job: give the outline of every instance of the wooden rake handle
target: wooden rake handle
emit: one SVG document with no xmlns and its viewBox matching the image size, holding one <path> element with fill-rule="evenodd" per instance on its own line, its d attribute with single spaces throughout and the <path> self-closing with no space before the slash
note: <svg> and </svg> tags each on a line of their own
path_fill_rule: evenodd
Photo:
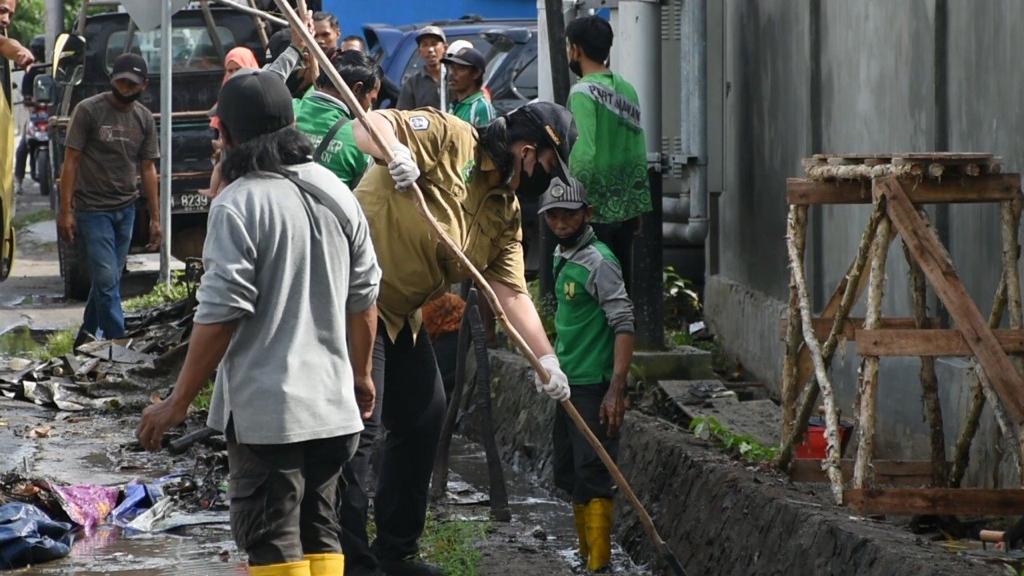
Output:
<svg viewBox="0 0 1024 576">
<path fill-rule="evenodd" d="M 516 329 L 510 323 L 495 293 L 482 275 L 462 252 L 460 248 L 445 232 L 427 208 L 421 189 L 414 182 L 410 191 L 420 212 L 448 250 L 470 274 L 490 304 L 495 315 L 509 335 L 512 341 L 546 384 L 550 379 L 550 375 Z M 285 0 L 274 0 L 277 5 L 292 27 L 297 29 L 307 48 L 312 52 L 348 107 L 362 124 L 374 143 L 390 164 L 394 156 L 375 127 L 367 118 L 367 114 L 325 54 L 316 43 L 295 12 Z M 650 538 L 660 547 L 664 547 L 664 543 L 654 526 L 653 521 L 615 463 L 573 405 L 568 399 L 559 403 L 578 429 L 582 433 L 609 471 L 616 484 L 636 511 Z"/>
</svg>

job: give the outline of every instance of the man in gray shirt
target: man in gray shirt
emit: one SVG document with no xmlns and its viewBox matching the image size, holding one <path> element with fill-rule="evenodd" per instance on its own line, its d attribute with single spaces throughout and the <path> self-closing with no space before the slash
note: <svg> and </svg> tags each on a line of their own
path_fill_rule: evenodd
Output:
<svg viewBox="0 0 1024 576">
<path fill-rule="evenodd" d="M 204 255 L 205 272 L 197 296 L 198 304 L 188 354 L 171 396 L 145 410 L 136 433 L 145 449 L 159 450 L 163 433 L 184 419 L 188 407 L 215 368 L 218 372 L 207 425 L 226 433 L 230 472 L 229 495 L 232 533 L 239 548 L 248 554 L 251 574 L 343 574 L 336 510 L 339 473 L 354 451 L 365 418 L 373 412 L 375 390 L 371 377 L 371 353 L 377 326 L 376 301 L 380 276 L 367 222 L 352 192 L 328 170 L 310 161 L 313 146 L 295 127 L 291 96 L 279 74 L 269 71 L 241 70 L 221 90 L 218 108 L 225 144 L 222 174 L 228 184 L 212 203 Z"/>
<path fill-rule="evenodd" d="M 403 110 L 407 110 L 425 107 L 431 107 L 440 109 L 440 100 L 442 59 L 446 50 L 446 37 L 443 30 L 436 26 L 427 26 L 418 31 L 416 38 L 420 57 L 424 63 L 422 69 L 414 75 L 404 81 L 396 108 Z"/>
<path fill-rule="evenodd" d="M 83 100 L 74 109 L 68 130 L 65 155 L 60 182 L 60 208 L 58 226 L 61 237 L 67 243 L 78 243 L 83 249 L 92 284 L 76 344 L 83 343 L 88 334 L 113 339 L 125 336 L 120 290 L 120 279 L 130 245 L 135 218 L 135 202 L 139 195 L 137 182 L 140 176 L 149 211 L 148 249 L 157 249 L 161 240 L 156 164 L 159 154 L 155 124 L 152 113 L 137 100 L 148 88 L 147 65 L 140 55 L 121 54 L 114 62 L 111 77 L 112 90 Z"/>
</svg>

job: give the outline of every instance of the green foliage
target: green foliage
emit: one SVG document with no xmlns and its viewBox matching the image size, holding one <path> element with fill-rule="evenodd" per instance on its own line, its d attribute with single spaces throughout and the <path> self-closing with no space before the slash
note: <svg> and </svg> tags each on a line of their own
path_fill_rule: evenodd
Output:
<svg viewBox="0 0 1024 576">
<path fill-rule="evenodd" d="M 14 38 L 27 47 L 34 36 L 44 33 L 45 21 L 45 0 L 19 0 L 10 26 L 7 31 L 9 37 Z"/>
<path fill-rule="evenodd" d="M 34 354 L 37 359 L 44 361 L 56 358 L 62 357 L 73 352 L 74 343 L 78 330 L 77 328 L 69 328 L 51 333 L 47 336 L 46 341 L 42 348 Z"/>
<path fill-rule="evenodd" d="M 467 520 L 439 520 L 428 514 L 424 533 L 420 541 L 422 555 L 428 562 L 440 566 L 445 574 L 452 576 L 475 576 L 478 564 L 481 556 L 479 550 L 474 546 L 474 542 L 482 538 L 486 532 L 487 522 Z"/>
<path fill-rule="evenodd" d="M 680 276 L 671 265 L 663 269 L 663 291 L 666 346 L 675 347 L 692 344 L 692 340 L 687 330 L 689 322 L 697 320 L 700 316 L 701 304 L 693 282 Z"/>
<path fill-rule="evenodd" d="M 183 279 L 183 273 L 175 272 L 169 285 L 158 283 L 149 293 L 129 299 L 123 302 L 123 309 L 128 312 L 159 306 L 163 304 L 179 302 L 185 300 L 189 297 L 189 286 Z"/>
<path fill-rule="evenodd" d="M 192 404 L 196 409 L 204 411 L 209 411 L 214 387 L 214 383 L 212 380 L 208 380 L 206 384 L 193 401 Z"/>
<path fill-rule="evenodd" d="M 14 218 L 12 223 L 15 228 L 23 228 L 42 221 L 51 220 L 55 217 L 54 213 L 48 209 L 44 209 L 33 212 L 18 215 Z"/>
<path fill-rule="evenodd" d="M 735 434 L 713 417 L 696 417 L 690 423 L 689 427 L 690 431 L 700 438 L 713 441 L 726 450 L 739 455 L 742 459 L 750 463 L 761 463 L 773 460 L 777 456 L 778 448 L 765 446 L 748 435 Z"/>
</svg>

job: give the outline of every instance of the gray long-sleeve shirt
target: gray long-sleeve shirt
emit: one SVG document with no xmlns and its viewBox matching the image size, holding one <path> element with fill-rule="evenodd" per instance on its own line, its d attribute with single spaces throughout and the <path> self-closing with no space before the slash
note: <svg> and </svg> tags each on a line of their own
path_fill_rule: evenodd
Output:
<svg viewBox="0 0 1024 576">
<path fill-rule="evenodd" d="M 231 416 L 239 442 L 253 444 L 283 444 L 361 432 L 362 424 L 356 403 L 346 337 L 347 314 L 364 311 L 376 302 L 380 274 L 365 217 L 350 190 L 328 170 L 311 162 L 290 168 L 300 177 L 333 195 L 347 218 L 348 237 L 334 213 L 278 174 L 252 173 L 229 184 L 211 205 L 203 257 L 205 269 L 198 295 L 197 324 L 239 322 L 218 372 L 207 425 L 223 431 Z"/>
</svg>

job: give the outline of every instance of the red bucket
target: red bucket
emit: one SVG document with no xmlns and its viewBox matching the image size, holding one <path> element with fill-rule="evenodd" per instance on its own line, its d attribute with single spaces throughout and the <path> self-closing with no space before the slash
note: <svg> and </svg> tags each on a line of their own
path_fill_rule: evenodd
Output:
<svg viewBox="0 0 1024 576">
<path fill-rule="evenodd" d="M 826 458 L 827 453 L 826 428 L 820 418 L 811 418 L 803 443 L 795 447 L 795 459 L 816 459 L 821 460 Z M 853 428 L 852 424 L 841 422 L 839 430 L 840 442 L 840 455 L 844 454 L 847 443 Z"/>
</svg>

